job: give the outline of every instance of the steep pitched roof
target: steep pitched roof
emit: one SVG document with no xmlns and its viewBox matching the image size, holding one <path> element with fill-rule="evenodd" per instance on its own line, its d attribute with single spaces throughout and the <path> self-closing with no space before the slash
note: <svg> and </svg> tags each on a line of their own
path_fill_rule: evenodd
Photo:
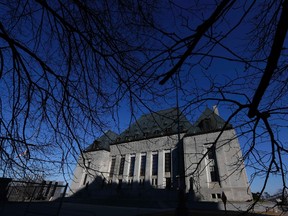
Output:
<svg viewBox="0 0 288 216">
<path fill-rule="evenodd" d="M 190 134 L 207 133 L 222 130 L 226 122 L 218 115 L 210 109 L 208 108 L 207 107 L 203 113 L 202 113 L 198 119 L 189 130 L 187 134 Z M 232 125 L 231 124 L 227 124 L 225 128 L 226 129 L 231 129 L 232 127 Z"/>
<path fill-rule="evenodd" d="M 94 141 L 91 145 L 86 148 L 88 149 L 85 149 L 85 152 L 95 151 L 102 150 L 110 151 L 110 144 L 114 142 L 118 136 L 119 135 L 114 132 L 110 130 L 109 130 L 100 137 Z"/>
<path fill-rule="evenodd" d="M 135 140 L 148 138 L 153 137 L 157 137 L 165 135 L 169 135 L 178 133 L 178 112 L 177 108 L 171 108 L 173 109 L 168 109 L 150 113 L 150 114 L 143 115 L 134 123 L 127 129 L 117 138 L 116 142 L 130 141 Z M 179 110 L 179 132 L 187 132 L 192 125 L 183 114 Z"/>
<path fill-rule="evenodd" d="M 173 109 L 168 109 L 143 115 L 134 123 L 129 126 L 126 130 L 119 135 L 109 130 L 103 135 L 97 139 L 85 150 L 86 152 L 93 151 L 103 150 L 110 151 L 110 145 L 130 141 L 170 135 L 178 133 L 178 113 L 179 115 L 179 133 L 186 133 L 187 136 L 191 135 L 214 132 L 217 131 L 222 130 L 226 122 L 218 115 L 214 113 L 211 109 L 207 108 L 200 116 L 196 122 L 192 125 L 187 119 L 183 113 L 177 110 L 177 108 L 171 108 Z M 232 129 L 232 124 L 227 124 L 225 129 Z"/>
</svg>

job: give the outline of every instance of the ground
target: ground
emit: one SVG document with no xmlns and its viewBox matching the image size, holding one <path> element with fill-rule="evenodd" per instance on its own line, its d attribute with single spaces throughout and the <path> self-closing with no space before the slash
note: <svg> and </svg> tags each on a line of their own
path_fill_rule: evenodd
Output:
<svg viewBox="0 0 288 216">
<path fill-rule="evenodd" d="M 110 206 L 73 203 L 64 202 L 60 208 L 59 203 L 55 202 L 37 202 L 29 203 L 8 203 L 0 206 L 0 216 L 30 216 L 34 215 L 43 216 L 49 215 L 68 216 L 119 216 L 141 216 L 175 216 L 175 209 L 165 209 L 143 208 L 121 207 Z M 194 216 L 203 215 L 208 216 L 223 215 L 238 215 L 244 212 L 234 211 L 229 211 L 225 214 L 225 211 L 221 210 L 189 210 L 188 216 Z M 250 216 L 259 215 L 277 215 L 288 216 L 288 213 L 281 213 L 280 211 L 276 212 L 271 210 L 268 212 L 258 212 L 253 214 L 249 214 Z"/>
</svg>

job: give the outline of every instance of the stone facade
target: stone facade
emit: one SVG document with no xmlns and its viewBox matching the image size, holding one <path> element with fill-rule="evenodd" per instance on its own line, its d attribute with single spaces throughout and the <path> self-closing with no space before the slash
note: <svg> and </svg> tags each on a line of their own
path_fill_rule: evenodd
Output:
<svg viewBox="0 0 288 216">
<path fill-rule="evenodd" d="M 104 188 L 110 185 L 116 185 L 116 189 L 132 188 L 137 191 L 138 188 L 148 187 L 157 190 L 162 190 L 177 191 L 181 186 L 181 179 L 185 179 L 181 187 L 196 200 L 207 201 L 217 201 L 221 200 L 221 194 L 224 192 L 229 201 L 246 201 L 251 199 L 251 193 L 248 186 L 245 168 L 239 143 L 234 128 L 229 124 L 225 124 L 225 121 L 215 112 L 209 109 L 205 110 L 193 126 L 177 109 L 171 109 L 143 116 L 126 130 L 122 134 L 118 135 L 110 131 L 105 134 L 93 143 L 84 154 L 85 159 L 80 159 L 74 173 L 74 179 L 71 185 L 72 192 L 76 192 L 87 187 L 93 183 L 95 188 Z"/>
<path fill-rule="evenodd" d="M 247 178 L 240 148 L 234 129 L 233 129 L 223 131 L 216 143 L 215 154 L 215 159 L 209 159 L 209 153 L 207 152 L 211 147 L 221 132 L 217 132 L 193 136 L 189 136 L 184 139 L 184 147 L 186 179 L 187 190 L 194 191 L 195 195 L 201 200 L 220 200 L 223 191 L 230 201 L 246 201 L 251 199 L 251 193 L 248 187 Z M 211 171 L 218 169 L 218 175 L 213 182 Z"/>
</svg>

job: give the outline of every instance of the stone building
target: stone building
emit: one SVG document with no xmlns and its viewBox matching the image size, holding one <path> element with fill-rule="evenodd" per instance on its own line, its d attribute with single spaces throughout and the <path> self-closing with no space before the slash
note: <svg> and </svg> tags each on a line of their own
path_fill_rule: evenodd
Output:
<svg viewBox="0 0 288 216">
<path fill-rule="evenodd" d="M 111 187 L 120 190 L 127 191 L 133 188 L 134 192 L 148 187 L 160 191 L 175 191 L 182 189 L 196 200 L 207 201 L 220 201 L 222 192 L 224 192 L 229 201 L 246 201 L 251 199 L 251 193 L 248 186 L 246 173 L 237 136 L 231 124 L 227 123 L 220 117 L 216 108 L 213 110 L 206 108 L 195 123 L 191 124 L 187 119 L 178 109 L 174 108 L 144 115 L 119 135 L 111 131 L 107 132 L 86 149 L 84 155 L 86 160 L 80 159 L 74 173 L 74 179 L 71 186 L 72 192 L 76 193 L 89 187 L 100 190 Z"/>
</svg>

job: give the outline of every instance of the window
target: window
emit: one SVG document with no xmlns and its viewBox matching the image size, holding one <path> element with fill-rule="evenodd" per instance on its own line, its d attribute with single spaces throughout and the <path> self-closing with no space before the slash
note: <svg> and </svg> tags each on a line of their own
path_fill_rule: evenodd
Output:
<svg viewBox="0 0 288 216">
<path fill-rule="evenodd" d="M 96 140 L 95 142 L 94 140 L 92 149 L 99 149 L 99 144 Z"/>
<path fill-rule="evenodd" d="M 165 172 L 171 172 L 171 154 L 172 153 L 169 152 L 165 153 Z"/>
<path fill-rule="evenodd" d="M 145 176 L 146 164 L 146 155 L 141 155 L 141 159 L 140 172 L 140 176 Z"/>
<path fill-rule="evenodd" d="M 166 132 L 168 133 L 172 132 L 172 127 L 168 127 L 167 129 L 166 127 Z"/>
<path fill-rule="evenodd" d="M 157 186 L 157 178 L 152 178 L 152 186 Z"/>
<path fill-rule="evenodd" d="M 211 194 L 212 199 L 217 199 L 215 198 L 220 199 L 221 199 L 221 194 L 219 193 L 215 194 Z"/>
<path fill-rule="evenodd" d="M 130 164 L 129 171 L 129 175 L 131 178 L 134 174 L 135 160 L 135 155 L 134 155 L 130 157 Z"/>
<path fill-rule="evenodd" d="M 152 175 L 157 175 L 158 173 L 158 154 L 153 154 L 152 157 Z"/>
<path fill-rule="evenodd" d="M 88 162 L 87 162 L 85 170 L 86 170 L 85 173 L 83 183 L 83 185 L 85 185 L 87 181 L 88 173 L 87 175 L 88 170 L 87 172 L 86 168 L 89 169 L 91 165 L 91 161 L 89 159 Z"/>
<path fill-rule="evenodd" d="M 145 180 L 144 179 L 140 179 L 139 182 L 140 185 L 144 186 L 145 184 Z"/>
<path fill-rule="evenodd" d="M 209 167 L 210 171 L 210 172 L 214 172 L 215 170 L 215 169 L 214 165 L 213 165 Z"/>
<path fill-rule="evenodd" d="M 115 167 L 116 159 L 117 158 L 113 157 L 111 163 L 109 175 L 109 177 L 113 177 Z"/>
<path fill-rule="evenodd" d="M 216 154 L 215 147 L 213 146 L 207 149 L 208 153 L 206 154 L 208 154 L 209 164 L 209 168 L 211 180 L 212 182 L 216 182 L 220 180 L 218 170 L 217 162 L 216 158 Z"/>
<path fill-rule="evenodd" d="M 83 185 L 85 185 L 87 180 L 87 176 L 88 176 L 86 172 L 85 174 L 83 182 Z"/>
<path fill-rule="evenodd" d="M 211 181 L 214 182 L 218 182 L 219 180 L 219 176 L 217 172 L 216 171 L 216 170 L 210 172 L 211 177 Z"/>
<path fill-rule="evenodd" d="M 119 175 L 123 175 L 124 170 L 125 158 L 126 157 L 122 156 L 120 162 Z"/>
<path fill-rule="evenodd" d="M 171 189 L 171 178 L 166 178 L 166 189 Z"/>
<path fill-rule="evenodd" d="M 128 186 L 132 186 L 133 184 L 133 179 L 129 179 L 128 182 Z"/>
<path fill-rule="evenodd" d="M 194 179 L 191 177 L 190 176 L 189 183 L 190 187 L 190 191 L 193 192 L 194 190 Z"/>
<path fill-rule="evenodd" d="M 122 179 L 119 179 L 118 186 L 116 187 L 120 190 L 122 187 Z"/>
<path fill-rule="evenodd" d="M 160 134 L 160 130 L 155 130 L 154 133 L 156 135 Z"/>
<path fill-rule="evenodd" d="M 201 130 L 202 131 L 209 131 L 213 129 L 211 119 L 209 118 L 204 118 L 206 119 L 202 119 L 198 125 L 198 126 Z"/>
<path fill-rule="evenodd" d="M 208 159 L 216 159 L 216 155 L 215 148 L 214 146 L 212 147 L 211 147 L 207 149 L 208 153 Z"/>
<path fill-rule="evenodd" d="M 89 169 L 91 166 L 91 161 L 89 160 L 86 165 L 87 168 Z"/>
</svg>

